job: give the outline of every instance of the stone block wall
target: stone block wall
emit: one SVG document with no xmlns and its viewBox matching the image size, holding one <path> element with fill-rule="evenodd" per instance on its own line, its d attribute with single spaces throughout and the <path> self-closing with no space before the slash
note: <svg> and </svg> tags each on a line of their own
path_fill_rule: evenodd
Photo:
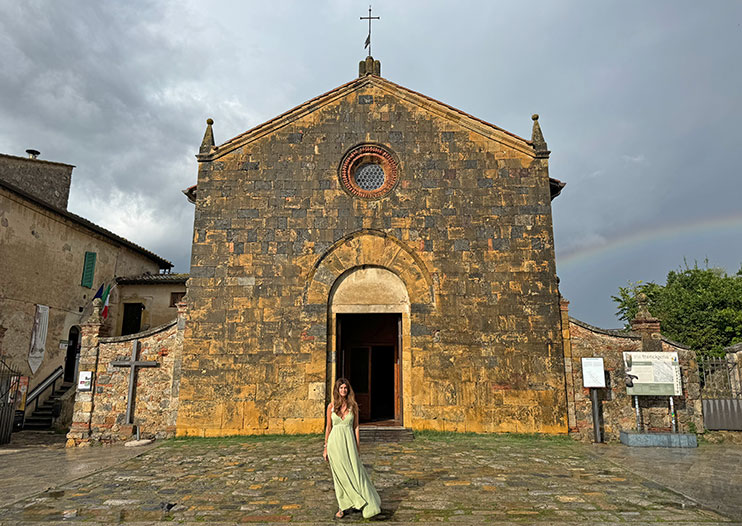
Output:
<svg viewBox="0 0 742 526">
<path fill-rule="evenodd" d="M 95 323 L 83 327 L 83 345 L 81 351 L 80 370 L 93 370 L 93 390 L 89 392 L 77 392 L 72 425 L 68 434 L 68 446 L 78 446 L 96 442 L 111 443 L 131 439 L 134 429 L 126 420 L 130 368 L 113 366 L 112 362 L 121 360 L 130 362 L 133 342 L 139 341 L 138 361 L 156 361 L 159 366 L 137 368 L 133 425 L 138 427 L 143 438 L 166 438 L 174 436 L 179 400 L 180 367 L 185 321 L 185 304 L 180 304 L 178 319 L 157 328 L 128 336 L 99 338 L 86 334 L 95 328 Z"/>
<path fill-rule="evenodd" d="M 57 208 L 67 209 L 72 173 L 74 166 L 61 163 L 47 161 L 39 159 L 32 159 L 0 154 L 0 180 L 5 181 L 35 197 Z"/>
<path fill-rule="evenodd" d="M 405 426 L 420 429 L 492 432 L 500 431 L 562 433 L 567 431 L 558 299 L 555 271 L 547 159 L 538 157 L 529 143 L 380 79 L 371 77 L 279 119 L 222 145 L 200 159 L 189 293 L 190 320 L 186 329 L 178 433 L 201 435 L 312 432 L 321 431 L 328 392 L 317 394 L 317 383 L 328 386 L 334 364 L 328 309 L 333 285 L 345 271 L 367 264 L 387 267 L 404 281 L 412 300 L 408 334 L 402 334 L 409 349 L 405 387 Z M 380 200 L 354 198 L 341 187 L 337 170 L 345 153 L 360 143 L 381 144 L 398 158 L 400 170 L 396 189 Z"/>
<path fill-rule="evenodd" d="M 589 389 L 583 387 L 581 357 L 602 357 L 609 381 L 609 387 L 598 392 L 602 415 L 602 429 L 605 441 L 618 441 L 620 430 L 636 430 L 636 417 L 633 397 L 626 395 L 625 374 L 622 352 L 648 350 L 643 348 L 642 334 L 596 328 L 573 318 L 568 319 L 568 331 L 569 343 L 565 345 L 569 355 L 566 360 L 570 374 L 568 392 L 570 408 L 570 434 L 581 440 L 594 441 L 592 406 Z M 694 430 L 701 432 L 703 428 L 698 369 L 694 351 L 665 340 L 658 340 L 661 349 L 651 349 L 678 353 L 682 374 L 683 396 L 674 398 L 679 430 L 683 432 Z M 652 397 L 640 396 L 639 401 L 643 425 L 647 431 L 671 431 L 668 397 Z"/>
</svg>

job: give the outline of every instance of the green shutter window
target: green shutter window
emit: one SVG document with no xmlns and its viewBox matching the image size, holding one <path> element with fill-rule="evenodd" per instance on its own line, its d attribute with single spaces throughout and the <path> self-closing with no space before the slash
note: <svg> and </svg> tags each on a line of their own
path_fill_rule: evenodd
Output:
<svg viewBox="0 0 742 526">
<path fill-rule="evenodd" d="M 83 287 L 92 288 L 94 276 L 96 259 L 96 252 L 86 252 L 85 255 L 81 284 Z"/>
</svg>

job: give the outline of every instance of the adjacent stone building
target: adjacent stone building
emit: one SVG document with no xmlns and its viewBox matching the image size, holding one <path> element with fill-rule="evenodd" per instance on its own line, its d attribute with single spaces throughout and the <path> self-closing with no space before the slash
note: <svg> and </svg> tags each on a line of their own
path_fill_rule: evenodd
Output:
<svg viewBox="0 0 742 526">
<path fill-rule="evenodd" d="M 112 289 L 109 312 L 109 317 L 111 321 L 111 336 L 117 336 L 133 334 L 163 325 L 175 319 L 177 312 L 177 305 L 186 294 L 186 282 L 189 274 L 168 273 L 164 274 L 147 274 L 133 276 L 122 276 L 115 278 L 116 287 Z"/>
<path fill-rule="evenodd" d="M 191 273 L 188 288 L 189 319 L 185 330 L 177 432 L 182 435 L 319 432 L 324 424 L 324 412 L 335 378 L 349 376 L 361 405 L 361 420 L 417 429 L 567 433 L 563 354 L 550 203 L 564 185 L 548 176 L 548 149 L 534 114 L 532 139 L 524 139 L 445 104 L 381 78 L 379 63 L 370 57 L 360 64 L 360 77 L 217 146 L 210 119 L 199 156 L 198 182 L 186 193 L 196 204 Z"/>
<path fill-rule="evenodd" d="M 73 382 L 80 341 L 80 323 L 88 316 L 92 299 L 101 283 L 111 284 L 116 276 L 154 273 L 171 268 L 171 263 L 147 250 L 66 210 L 73 166 L 39 159 L 35 151 L 30 159 L 0 154 L 0 301 L 0 357 L 13 369 L 30 378 L 29 387 L 30 391 L 59 367 L 64 368 L 64 379 Z"/>
</svg>

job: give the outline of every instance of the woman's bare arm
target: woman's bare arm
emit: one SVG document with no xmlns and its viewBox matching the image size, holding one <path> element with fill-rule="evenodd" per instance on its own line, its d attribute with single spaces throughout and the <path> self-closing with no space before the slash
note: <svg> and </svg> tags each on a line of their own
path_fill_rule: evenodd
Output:
<svg viewBox="0 0 742 526">
<path fill-rule="evenodd" d="M 327 460 L 327 444 L 332 427 L 332 421 L 331 417 L 332 409 L 332 404 L 329 404 L 326 413 L 326 425 L 324 441 L 323 456 L 324 459 Z"/>
</svg>

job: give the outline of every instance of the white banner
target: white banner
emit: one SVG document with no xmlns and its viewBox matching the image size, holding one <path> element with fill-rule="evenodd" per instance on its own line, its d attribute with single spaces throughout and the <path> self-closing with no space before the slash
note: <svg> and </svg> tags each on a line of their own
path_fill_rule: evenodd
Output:
<svg viewBox="0 0 742 526">
<path fill-rule="evenodd" d="M 28 358 L 28 363 L 34 375 L 43 361 L 46 342 L 48 325 L 49 307 L 44 305 L 37 305 L 36 309 L 29 353 Z"/>
</svg>

